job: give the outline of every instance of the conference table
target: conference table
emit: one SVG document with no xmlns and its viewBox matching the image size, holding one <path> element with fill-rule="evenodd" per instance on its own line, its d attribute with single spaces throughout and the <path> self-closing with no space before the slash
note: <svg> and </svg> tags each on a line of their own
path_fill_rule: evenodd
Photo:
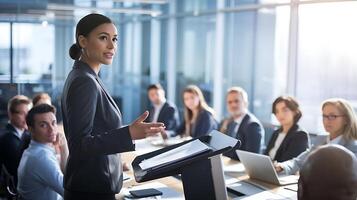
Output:
<svg viewBox="0 0 357 200">
<path fill-rule="evenodd" d="M 122 160 L 129 166 L 130 170 L 124 172 L 129 179 L 124 181 L 122 191 L 116 195 L 116 199 L 125 199 L 124 196 L 127 195 L 129 190 L 134 189 L 140 189 L 148 187 L 150 188 L 163 187 L 176 194 L 175 198 L 166 198 L 169 199 L 184 199 L 183 187 L 180 179 L 172 176 L 145 182 L 137 183 L 134 178 L 131 163 L 136 156 L 154 151 L 164 147 L 163 142 L 160 142 L 159 138 L 153 137 L 135 141 L 136 145 L 136 151 L 124 153 L 121 154 Z M 231 190 L 228 190 L 228 199 L 246 199 L 244 200 L 257 199 L 262 200 L 267 199 L 271 200 L 286 199 L 290 199 L 292 200 L 297 199 L 297 184 L 285 186 L 279 186 L 256 180 L 253 181 L 255 187 L 265 190 L 264 191 L 250 196 L 240 196 L 235 192 Z M 244 166 L 239 161 L 233 160 L 225 156 L 221 156 L 224 172 L 226 186 L 231 186 L 234 188 L 235 185 L 241 183 L 238 181 L 245 181 L 250 180 L 249 177 L 244 171 Z M 166 199 L 164 196 L 158 199 Z M 166 142 L 165 145 L 170 144 Z M 172 143 L 178 142 L 176 141 Z"/>
</svg>

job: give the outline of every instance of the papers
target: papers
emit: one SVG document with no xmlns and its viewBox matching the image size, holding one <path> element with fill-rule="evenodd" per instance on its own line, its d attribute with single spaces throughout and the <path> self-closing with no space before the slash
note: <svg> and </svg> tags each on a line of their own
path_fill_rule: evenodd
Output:
<svg viewBox="0 0 357 200">
<path fill-rule="evenodd" d="M 170 146 L 176 144 L 192 139 L 191 137 L 186 137 L 182 138 L 179 136 L 171 138 L 165 140 L 160 137 L 161 138 L 153 140 L 152 139 L 151 144 L 155 146 L 159 146 L 163 147 Z"/>
<path fill-rule="evenodd" d="M 225 173 L 226 172 L 240 173 L 244 173 L 245 171 L 244 165 L 241 163 L 237 163 L 237 164 L 230 165 L 228 166 L 224 166 L 223 168 Z"/>
<path fill-rule="evenodd" d="M 268 191 L 264 191 L 250 196 L 246 196 L 235 198 L 233 199 L 236 200 L 258 200 L 256 199 L 265 200 L 285 200 L 288 198 L 283 197 Z"/>
<path fill-rule="evenodd" d="M 166 152 L 143 161 L 138 165 L 144 170 L 151 168 L 156 168 L 175 162 L 180 161 L 193 156 L 210 150 L 210 147 L 200 141 L 200 140 L 196 139 L 188 143 Z"/>
</svg>

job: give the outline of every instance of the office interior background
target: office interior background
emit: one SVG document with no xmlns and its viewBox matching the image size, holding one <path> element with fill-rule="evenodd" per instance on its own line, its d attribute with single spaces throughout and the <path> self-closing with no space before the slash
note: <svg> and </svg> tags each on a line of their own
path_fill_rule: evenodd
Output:
<svg viewBox="0 0 357 200">
<path fill-rule="evenodd" d="M 168 100 L 176 103 L 182 111 L 183 106 L 181 94 L 184 87 L 190 84 L 196 84 L 203 90 L 207 101 L 215 110 L 219 121 L 227 114 L 225 103 L 225 91 L 232 86 L 241 86 L 248 92 L 250 104 L 249 109 L 267 126 L 276 122 L 271 112 L 271 104 L 277 96 L 286 94 L 295 96 L 302 107 L 303 115 L 300 124 L 310 132 L 323 133 L 321 110 L 321 101 L 331 97 L 344 97 L 357 107 L 357 25 L 357 2 L 345 0 L 0 0 L 0 69 L 1 119 L 6 120 L 6 104 L 8 99 L 15 94 L 23 94 L 31 97 L 36 93 L 44 91 L 49 93 L 58 109 L 64 80 L 72 67 L 73 62 L 68 55 L 68 49 L 74 42 L 75 25 L 81 17 L 91 12 L 96 12 L 109 16 L 117 25 L 119 37 L 117 54 L 111 66 L 104 66 L 100 74 L 107 88 L 115 99 L 123 114 L 125 123 L 129 123 L 144 111 L 149 105 L 146 89 L 150 83 L 160 83 L 165 87 Z"/>
</svg>

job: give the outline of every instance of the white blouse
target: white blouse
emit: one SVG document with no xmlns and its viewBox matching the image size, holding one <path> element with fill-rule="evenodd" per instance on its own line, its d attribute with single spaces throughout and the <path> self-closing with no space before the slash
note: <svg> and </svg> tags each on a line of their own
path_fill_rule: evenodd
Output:
<svg viewBox="0 0 357 200">
<path fill-rule="evenodd" d="M 286 133 L 281 132 L 281 134 L 280 132 L 276 140 L 273 148 L 269 151 L 269 155 L 272 160 L 273 160 L 282 142 L 286 136 Z"/>
</svg>

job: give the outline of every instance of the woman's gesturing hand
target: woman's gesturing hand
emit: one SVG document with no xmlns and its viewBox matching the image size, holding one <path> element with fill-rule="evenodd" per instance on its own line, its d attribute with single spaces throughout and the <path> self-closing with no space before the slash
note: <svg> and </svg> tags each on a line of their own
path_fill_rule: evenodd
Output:
<svg viewBox="0 0 357 200">
<path fill-rule="evenodd" d="M 147 123 L 143 121 L 148 117 L 149 113 L 148 111 L 145 111 L 143 114 L 134 121 L 132 123 L 129 127 L 130 134 L 133 140 L 134 139 L 141 139 L 146 137 L 147 136 L 155 135 L 156 134 L 161 132 L 165 130 L 165 127 L 163 123 Z"/>
</svg>

